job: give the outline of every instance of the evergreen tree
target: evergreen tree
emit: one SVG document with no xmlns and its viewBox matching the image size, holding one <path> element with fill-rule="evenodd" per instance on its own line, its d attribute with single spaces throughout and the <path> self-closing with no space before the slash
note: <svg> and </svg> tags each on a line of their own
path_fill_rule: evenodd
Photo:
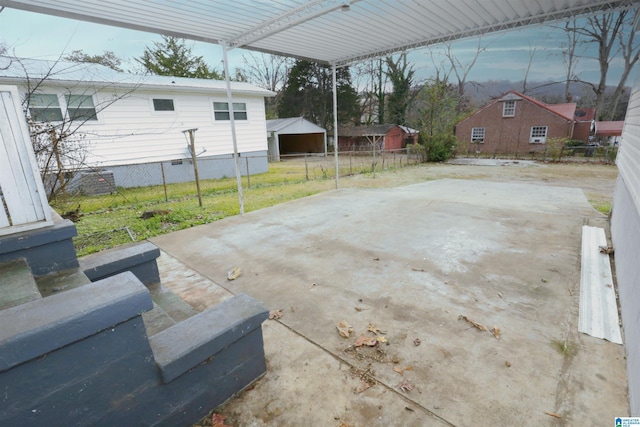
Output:
<svg viewBox="0 0 640 427">
<path fill-rule="evenodd" d="M 206 63 L 201 56 L 195 56 L 192 52 L 190 47 L 186 45 L 186 40 L 170 36 L 162 36 L 162 42 L 154 42 L 153 49 L 147 46 L 142 57 L 136 60 L 143 65 L 146 70 L 153 74 L 159 75 L 222 80 L 224 77 L 219 74 L 215 69 L 211 69 Z"/>
<path fill-rule="evenodd" d="M 412 65 L 407 62 L 407 55 L 404 51 L 395 62 L 391 57 L 386 58 L 387 68 L 386 74 L 392 84 L 392 92 L 387 95 L 387 113 L 385 119 L 394 124 L 406 125 L 406 116 L 408 107 L 411 102 L 411 88 L 413 81 L 414 71 Z"/>
<path fill-rule="evenodd" d="M 298 60 L 290 70 L 278 108 L 279 118 L 301 116 L 314 123 L 326 129 L 333 129 L 332 72 L 330 67 L 304 60 Z M 344 67 L 336 69 L 338 109 L 338 122 L 342 124 L 355 123 L 359 120 L 360 110 L 357 92 L 352 86 L 349 68 Z"/>
<path fill-rule="evenodd" d="M 66 61 L 81 63 L 94 63 L 103 65 L 117 71 L 122 71 L 121 67 L 121 60 L 114 52 L 106 50 L 103 54 L 95 55 L 89 55 L 80 50 L 75 50 L 62 58 Z"/>
</svg>

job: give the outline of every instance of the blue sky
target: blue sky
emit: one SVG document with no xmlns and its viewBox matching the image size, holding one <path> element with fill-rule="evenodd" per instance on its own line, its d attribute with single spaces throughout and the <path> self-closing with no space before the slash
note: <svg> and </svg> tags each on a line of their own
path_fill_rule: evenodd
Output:
<svg viewBox="0 0 640 427">
<path fill-rule="evenodd" d="M 16 56 L 29 58 L 56 59 L 63 53 L 68 53 L 74 50 L 81 50 L 88 54 L 98 54 L 109 49 L 124 60 L 124 69 L 134 69 L 138 66 L 133 58 L 141 56 L 145 48 L 161 38 L 157 35 L 22 11 L 6 8 L 0 14 L 0 42 L 4 42 Z M 565 39 L 563 33 L 548 26 L 539 26 L 525 29 L 504 32 L 484 37 L 482 43 L 488 45 L 487 50 L 480 56 L 467 81 L 480 81 L 504 79 L 515 81 L 522 80 L 532 52 L 535 48 L 534 61 L 529 74 L 529 81 L 554 80 L 563 80 L 564 70 L 560 50 Z M 430 50 L 425 48 L 411 52 L 409 58 L 413 62 L 417 79 L 423 80 L 434 74 Z M 198 42 L 193 44 L 193 53 L 203 56 L 208 64 L 220 70 L 222 66 L 222 52 L 219 46 Z M 462 63 L 469 61 L 477 46 L 477 40 L 462 40 L 453 44 L 453 51 Z M 579 75 L 583 80 L 596 81 L 599 75 L 597 62 L 584 57 L 579 63 Z M 229 54 L 230 65 L 232 69 L 242 66 L 242 50 L 231 50 Z M 614 59 L 609 74 L 609 84 L 615 84 L 621 72 Z M 594 56 L 594 51 L 582 53 L 587 56 Z M 437 55 L 437 47 L 432 50 Z"/>
</svg>

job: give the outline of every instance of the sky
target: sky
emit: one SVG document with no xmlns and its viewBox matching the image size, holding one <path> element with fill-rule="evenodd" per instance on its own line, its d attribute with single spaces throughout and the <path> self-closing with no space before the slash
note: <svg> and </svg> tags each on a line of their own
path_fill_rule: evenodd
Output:
<svg viewBox="0 0 640 427">
<path fill-rule="evenodd" d="M 132 71 L 139 70 L 140 66 L 134 59 L 142 56 L 145 46 L 153 46 L 153 42 L 162 40 L 159 35 L 130 30 L 5 8 L 0 14 L 0 43 L 4 43 L 12 54 L 19 57 L 54 60 L 77 49 L 91 55 L 100 54 L 107 50 L 112 51 L 123 60 L 123 68 Z M 565 74 L 561 52 L 565 37 L 561 30 L 555 30 L 549 26 L 535 26 L 526 29 L 512 30 L 486 36 L 480 40 L 486 49 L 472 69 L 467 81 L 507 80 L 516 81 L 522 80 L 533 52 L 534 58 L 528 77 L 529 81 L 563 80 Z M 409 59 L 414 65 L 417 81 L 424 81 L 434 75 L 433 57 L 439 62 L 442 58 L 438 53 L 438 47 L 421 49 L 410 52 Z M 222 67 L 222 50 L 219 46 L 200 42 L 189 42 L 193 53 L 203 57 L 208 64 L 220 71 Z M 462 64 L 468 63 L 477 49 L 478 39 L 467 39 L 452 44 L 452 50 Z M 597 61 L 587 58 L 581 58 L 578 65 L 578 73 L 581 79 L 594 82 L 600 77 Z M 246 51 L 235 49 L 229 52 L 230 69 L 241 68 Z M 614 59 L 609 72 L 608 84 L 616 84 L 620 74 L 619 59 Z M 595 56 L 594 50 L 582 52 L 583 56 Z"/>
</svg>

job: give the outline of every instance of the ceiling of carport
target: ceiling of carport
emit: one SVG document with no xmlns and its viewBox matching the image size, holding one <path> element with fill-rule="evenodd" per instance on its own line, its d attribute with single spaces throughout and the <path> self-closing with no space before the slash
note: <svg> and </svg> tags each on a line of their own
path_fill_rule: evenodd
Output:
<svg viewBox="0 0 640 427">
<path fill-rule="evenodd" d="M 589 0 L 187 0 L 0 0 L 0 6 L 42 13 L 219 44 L 232 48 L 238 47 L 282 55 L 309 59 L 338 66 L 400 51 L 487 33 L 557 20 L 583 14 L 604 12 L 619 8 L 637 7 L 636 0 L 599 1 Z"/>
</svg>

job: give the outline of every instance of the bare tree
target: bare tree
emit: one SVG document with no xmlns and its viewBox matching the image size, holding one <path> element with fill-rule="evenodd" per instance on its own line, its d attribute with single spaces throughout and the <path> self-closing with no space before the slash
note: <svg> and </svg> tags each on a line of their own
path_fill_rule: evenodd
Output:
<svg viewBox="0 0 640 427">
<path fill-rule="evenodd" d="M 600 77 L 597 84 L 579 80 L 591 87 L 596 96 L 596 114 L 600 117 L 604 118 L 608 117 L 612 114 L 610 110 L 605 109 L 605 98 L 606 84 L 609 67 L 611 62 L 619 51 L 618 43 L 617 42 L 624 29 L 625 25 L 631 26 L 630 18 L 634 14 L 629 14 L 629 10 L 624 10 L 617 12 L 612 12 L 600 15 L 588 16 L 586 19 L 586 25 L 582 27 L 576 26 L 573 30 L 579 35 L 584 37 L 587 43 L 596 43 L 598 50 L 597 60 L 599 64 L 600 72 Z M 633 28 L 627 28 L 626 30 L 629 35 L 624 39 L 633 41 Z"/>
<path fill-rule="evenodd" d="M 23 59 L 11 58 L 21 69 L 25 83 L 26 92 L 23 99 L 23 108 L 27 121 L 34 150 L 42 178 L 47 190 L 49 200 L 65 195 L 67 190 L 68 177 L 81 169 L 87 169 L 86 158 L 89 151 L 89 135 L 83 126 L 88 122 L 94 120 L 99 113 L 116 102 L 129 96 L 138 86 L 118 92 L 108 82 L 102 85 L 77 83 L 66 85 L 62 92 L 67 101 L 67 109 L 58 107 L 57 95 L 46 94 L 47 82 L 59 75 L 82 66 L 82 65 L 61 62 L 60 58 L 48 64 L 47 69 L 34 71 Z M 46 104 L 47 99 L 56 97 L 54 103 Z M 91 104 L 86 103 L 90 97 Z"/>
<path fill-rule="evenodd" d="M 528 89 L 527 86 L 529 74 L 532 66 L 534 62 L 534 60 L 538 47 L 539 46 L 532 46 L 530 42 L 529 43 L 529 47 L 528 51 L 529 59 L 525 72 L 523 80 L 522 89 L 522 94 L 526 94 Z"/>
<path fill-rule="evenodd" d="M 368 125 L 375 123 L 381 124 L 385 123 L 385 116 L 388 79 L 385 60 L 381 58 L 376 58 L 352 67 L 353 84 L 359 92 L 361 98 L 362 120 Z"/>
<path fill-rule="evenodd" d="M 451 70 L 454 74 L 456 76 L 458 88 L 458 95 L 461 101 L 465 96 L 465 87 L 470 72 L 476 63 L 481 54 L 486 51 L 488 45 L 482 45 L 482 37 L 478 37 L 476 49 L 470 60 L 463 62 L 452 52 L 451 44 L 447 44 L 444 53 L 451 66 Z"/>
<path fill-rule="evenodd" d="M 242 73 L 247 81 L 277 94 L 272 98 L 266 98 L 267 108 L 267 118 L 274 117 L 278 110 L 278 106 L 282 96 L 282 90 L 286 83 L 289 71 L 294 62 L 291 58 L 268 54 L 250 52 L 243 56 L 243 62 L 244 66 Z"/>
<path fill-rule="evenodd" d="M 576 70 L 579 60 L 576 50 L 579 40 L 579 35 L 576 30 L 577 26 L 576 20 L 572 19 L 565 22 L 563 29 L 568 40 L 562 46 L 562 60 L 564 64 L 566 72 L 566 76 L 564 92 L 564 96 L 565 102 L 573 102 L 573 96 L 570 91 L 572 81 L 577 80 Z"/>
<path fill-rule="evenodd" d="M 636 33 L 634 26 L 640 21 L 640 8 L 636 8 L 633 13 L 629 13 L 625 21 L 625 28 L 618 33 L 618 38 L 621 54 L 624 61 L 622 74 L 614 93 L 607 113 L 605 118 L 611 120 L 617 111 L 618 105 L 625 90 L 626 83 L 633 68 L 640 58 L 640 43 L 636 43 L 635 37 Z"/>
</svg>

